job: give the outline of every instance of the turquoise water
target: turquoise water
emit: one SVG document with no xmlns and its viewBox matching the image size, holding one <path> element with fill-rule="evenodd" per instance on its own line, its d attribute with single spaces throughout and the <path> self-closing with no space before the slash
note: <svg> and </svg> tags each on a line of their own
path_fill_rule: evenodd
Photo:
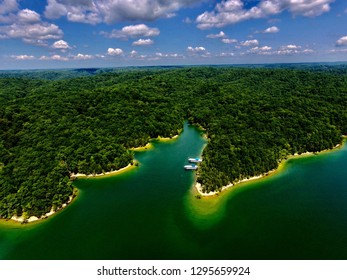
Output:
<svg viewBox="0 0 347 280">
<path fill-rule="evenodd" d="M 4 222 L 0 223 L 0 259 L 7 259 L 347 259 L 347 175 L 345 171 L 347 164 L 347 149 L 345 144 L 340 150 L 319 155 L 289 160 L 281 171 L 267 178 L 238 186 L 224 192 L 219 197 L 196 199 L 192 185 L 194 181 L 194 172 L 183 171 L 183 167 L 189 156 L 198 156 L 206 143 L 198 130 L 186 124 L 180 138 L 169 142 L 155 142 L 153 149 L 135 154 L 140 166 L 120 175 L 87 179 L 79 179 L 74 183 L 79 190 L 79 197 L 64 210 L 44 221 L 27 225 L 23 225 Z"/>
</svg>

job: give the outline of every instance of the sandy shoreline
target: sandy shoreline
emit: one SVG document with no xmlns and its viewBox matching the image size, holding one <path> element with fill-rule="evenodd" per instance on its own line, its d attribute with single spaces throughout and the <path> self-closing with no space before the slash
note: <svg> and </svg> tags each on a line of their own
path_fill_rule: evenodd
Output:
<svg viewBox="0 0 347 280">
<path fill-rule="evenodd" d="M 148 143 L 144 146 L 142 146 L 134 148 L 130 148 L 131 151 L 145 151 L 153 148 L 152 142 L 151 144 L 150 142 Z"/>
<path fill-rule="evenodd" d="M 153 140 L 157 140 L 163 142 L 174 140 L 178 138 L 179 136 L 180 135 L 176 135 L 172 137 L 163 137 L 159 136 Z"/>
<path fill-rule="evenodd" d="M 87 177 L 97 177 L 109 175 L 115 175 L 115 174 L 130 170 L 131 169 L 136 166 L 137 161 L 133 161 L 135 162 L 129 164 L 125 167 L 121 168 L 117 170 L 106 172 L 101 173 L 97 174 L 88 174 L 76 173 L 78 174 L 72 173 L 70 176 L 70 178 L 74 178 Z"/>
<path fill-rule="evenodd" d="M 68 202 L 65 203 L 55 210 L 53 210 L 53 206 L 51 210 L 51 211 L 45 214 L 40 217 L 34 216 L 28 217 L 30 218 L 24 218 L 23 216 L 17 217 L 19 216 L 12 216 L 10 220 L 13 221 L 21 223 L 29 223 L 45 219 L 54 214 L 65 208 L 67 206 L 73 201 L 73 199 L 76 195 L 75 191 L 74 194 L 70 196 Z"/>
<path fill-rule="evenodd" d="M 195 183 L 195 187 L 200 195 L 203 196 L 212 196 L 217 195 L 222 192 L 234 186 L 242 183 L 251 181 L 255 180 L 260 179 L 273 173 L 277 171 L 279 169 L 273 170 L 272 170 L 264 174 L 248 178 L 243 179 L 236 182 L 235 183 L 231 183 L 225 186 L 224 185 L 220 191 L 215 191 L 207 193 L 204 193 L 202 190 L 202 186 L 201 184 L 197 182 Z"/>
<path fill-rule="evenodd" d="M 145 146 L 142 146 L 130 148 L 131 151 L 146 151 L 152 149 L 154 147 L 152 143 L 152 141 L 156 141 L 165 142 L 177 139 L 179 136 L 179 134 L 172 137 L 163 137 L 159 136 L 156 138 L 154 138 L 150 139 L 150 143 L 149 141 Z"/>
<path fill-rule="evenodd" d="M 263 174 L 240 180 L 234 183 L 231 183 L 227 185 L 222 187 L 220 191 L 215 191 L 207 193 L 202 192 L 202 186 L 200 183 L 196 182 L 194 186 L 195 188 L 198 192 L 200 196 L 207 197 L 218 195 L 220 193 L 234 186 L 242 183 L 251 181 L 263 178 L 278 172 L 286 161 L 293 158 L 297 158 L 301 157 L 310 156 L 333 151 L 342 147 L 341 143 L 336 145 L 336 146 L 331 149 L 327 149 L 317 152 L 307 152 L 300 154 L 297 153 L 293 155 L 290 155 L 285 159 L 280 162 L 278 168 L 276 169 L 271 170 Z M 346 135 L 342 137 L 346 138 Z"/>
</svg>

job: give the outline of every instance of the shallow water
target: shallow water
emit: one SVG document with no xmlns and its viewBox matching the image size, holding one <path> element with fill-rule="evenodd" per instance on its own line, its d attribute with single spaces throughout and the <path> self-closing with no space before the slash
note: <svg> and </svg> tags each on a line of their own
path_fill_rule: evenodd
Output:
<svg viewBox="0 0 347 280">
<path fill-rule="evenodd" d="M 79 179 L 74 183 L 79 190 L 79 197 L 64 210 L 44 221 L 27 225 L 0 223 L 0 259 L 7 259 L 347 259 L 347 174 L 345 170 L 347 163 L 347 149 L 345 144 L 341 149 L 320 155 L 289 160 L 281 171 L 270 177 L 249 183 L 241 184 L 213 198 L 196 199 L 192 185 L 194 181 L 194 173 L 183 170 L 189 156 L 198 156 L 206 143 L 198 130 L 185 124 L 184 130 L 179 138 L 169 142 L 156 142 L 153 149 L 136 153 L 136 159 L 140 162 L 139 167 L 119 175 L 85 179 Z"/>
</svg>

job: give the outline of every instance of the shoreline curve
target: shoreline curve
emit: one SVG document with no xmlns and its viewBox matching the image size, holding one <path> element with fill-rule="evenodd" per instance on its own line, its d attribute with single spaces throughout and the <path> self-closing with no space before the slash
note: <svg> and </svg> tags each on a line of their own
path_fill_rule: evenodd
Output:
<svg viewBox="0 0 347 280">
<path fill-rule="evenodd" d="M 307 152 L 300 154 L 295 154 L 289 155 L 284 159 L 280 161 L 278 167 L 265 173 L 255 176 L 249 178 L 245 178 L 233 183 L 231 183 L 227 185 L 222 187 L 221 190 L 207 193 L 203 192 L 203 188 L 201 184 L 195 181 L 194 186 L 194 187 L 198 193 L 198 196 L 203 197 L 208 197 L 217 196 L 224 191 L 242 183 L 244 183 L 264 178 L 274 175 L 279 172 L 280 172 L 282 168 L 287 161 L 291 159 L 297 159 L 301 157 L 305 157 L 310 156 L 317 155 L 329 152 L 332 152 L 337 150 L 343 147 L 347 142 L 347 136 L 344 135 L 341 143 L 336 145 L 336 146 L 331 149 L 327 149 L 317 152 Z"/>
<path fill-rule="evenodd" d="M 65 208 L 70 204 L 77 198 L 78 194 L 78 189 L 74 187 L 73 190 L 73 194 L 69 198 L 67 202 L 63 204 L 55 210 L 52 208 L 50 212 L 44 214 L 40 217 L 34 216 L 30 216 L 29 218 L 25 218 L 22 216 L 13 216 L 8 219 L 0 219 L 0 221 L 7 223 L 12 222 L 16 223 L 25 224 L 41 221 L 59 212 Z M 73 180 L 80 178 L 91 178 L 109 176 L 118 175 L 138 167 L 138 161 L 133 160 L 128 165 L 122 168 L 112 171 L 95 174 L 88 174 L 76 173 L 78 174 L 72 173 L 70 175 L 70 179 Z M 181 135 L 179 134 L 172 137 L 163 137 L 159 136 L 156 138 L 150 139 L 150 142 L 144 146 L 128 149 L 134 151 L 146 151 L 154 147 L 152 141 L 155 140 L 161 142 L 168 142 L 176 139 Z"/>
</svg>

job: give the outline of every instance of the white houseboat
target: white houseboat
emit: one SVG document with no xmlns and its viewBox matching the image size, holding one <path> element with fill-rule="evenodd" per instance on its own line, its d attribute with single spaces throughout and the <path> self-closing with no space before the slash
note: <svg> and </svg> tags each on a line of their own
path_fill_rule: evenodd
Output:
<svg viewBox="0 0 347 280">
<path fill-rule="evenodd" d="M 202 159 L 200 158 L 188 158 L 188 161 L 191 163 L 198 163 L 202 162 Z"/>
<path fill-rule="evenodd" d="M 198 166 L 194 164 L 189 164 L 191 165 L 185 165 L 184 168 L 186 170 L 195 170 L 199 167 Z"/>
</svg>

